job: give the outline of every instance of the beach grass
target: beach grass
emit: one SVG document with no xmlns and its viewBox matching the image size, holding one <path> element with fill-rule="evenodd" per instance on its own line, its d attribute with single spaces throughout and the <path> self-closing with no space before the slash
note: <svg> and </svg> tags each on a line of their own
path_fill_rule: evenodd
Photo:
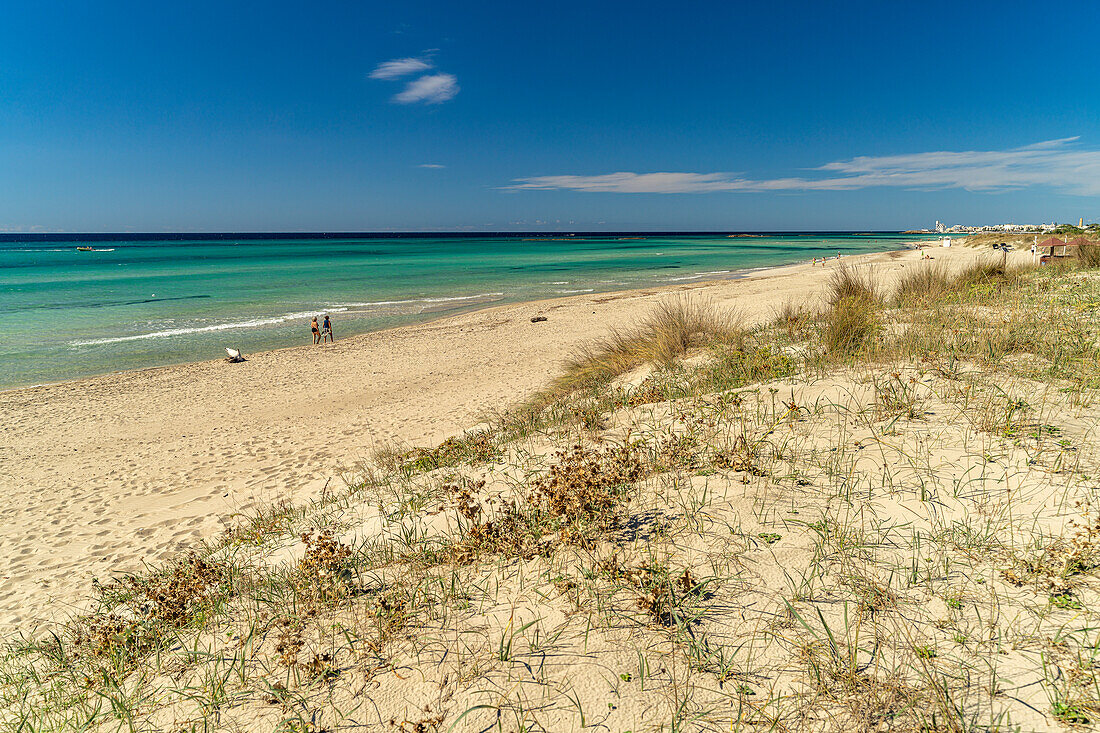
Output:
<svg viewBox="0 0 1100 733">
<path fill-rule="evenodd" d="M 991 257 L 959 270 L 922 263 L 889 285 L 869 270 L 839 269 L 826 284 L 821 307 L 791 303 L 757 326 L 703 301 L 668 299 L 641 323 L 579 349 L 543 394 L 435 447 L 380 449 L 346 485 L 304 505 L 275 505 L 241 518 L 221 537 L 146 573 L 97 583 L 92 604 L 66 624 L 27 630 L 0 657 L 0 730 L 486 730 L 809 730 L 976 731 L 1087 727 L 1099 724 L 1100 498 L 1096 492 L 1100 374 L 1100 273 L 1088 254 L 1071 267 L 1034 269 Z"/>
<path fill-rule="evenodd" d="M 608 336 L 582 345 L 564 363 L 561 375 L 554 380 L 546 394 L 557 396 L 571 393 L 581 388 L 601 385 L 644 364 L 667 366 L 694 346 L 735 341 L 742 331 L 740 314 L 724 312 L 705 302 L 677 296 L 661 301 L 641 323 L 623 330 L 612 330 Z"/>
<path fill-rule="evenodd" d="M 928 261 L 903 273 L 898 280 L 895 296 L 898 306 L 916 306 L 935 303 L 954 289 L 955 279 L 948 267 L 943 263 Z"/>
</svg>

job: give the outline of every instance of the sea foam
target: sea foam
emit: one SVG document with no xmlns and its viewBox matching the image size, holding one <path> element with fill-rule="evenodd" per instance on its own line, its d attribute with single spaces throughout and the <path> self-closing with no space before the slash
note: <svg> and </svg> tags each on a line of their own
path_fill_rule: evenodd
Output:
<svg viewBox="0 0 1100 733">
<path fill-rule="evenodd" d="M 406 305 L 422 303 L 434 303 L 453 302 L 482 299 L 503 296 L 504 292 L 493 292 L 467 296 L 444 297 L 438 298 L 425 298 L 402 300 L 355 302 L 347 302 L 330 304 L 330 307 L 337 308 L 350 308 L 395 305 Z"/>
<path fill-rule="evenodd" d="M 104 338 L 71 342 L 70 346 L 89 346 L 159 338 L 165 338 L 196 333 L 248 328 L 270 325 L 275 325 L 289 321 L 310 319 L 320 313 L 329 312 L 345 312 L 347 308 L 331 308 L 291 313 L 280 316 L 222 323 L 205 326 L 187 327 L 163 330 L 149 333 L 126 336 Z"/>
</svg>

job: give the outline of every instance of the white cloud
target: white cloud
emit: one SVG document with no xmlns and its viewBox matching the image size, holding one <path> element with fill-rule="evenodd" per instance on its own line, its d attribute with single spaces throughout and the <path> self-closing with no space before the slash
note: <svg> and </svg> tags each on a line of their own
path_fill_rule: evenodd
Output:
<svg viewBox="0 0 1100 733">
<path fill-rule="evenodd" d="M 439 73 L 423 76 L 409 83 L 404 90 L 393 97 L 394 102 L 405 104 L 421 102 L 427 104 L 437 104 L 452 99 L 459 91 L 456 77 L 451 74 Z"/>
<path fill-rule="evenodd" d="M 424 163 L 426 164 L 421 164 L 417 167 L 428 169 L 443 169 L 447 166 L 441 164 L 429 163 Z"/>
<path fill-rule="evenodd" d="M 599 192 L 632 193 L 673 193 L 688 192 L 695 193 L 713 191 L 731 190 L 736 181 L 721 173 L 706 174 L 665 172 L 641 174 L 629 172 L 618 172 L 592 176 L 570 175 L 545 176 L 520 179 L 507 188 L 515 190 L 546 189 L 560 189 Z"/>
<path fill-rule="evenodd" d="M 1081 149 L 1074 144 L 1078 138 L 1072 137 L 998 151 L 941 151 L 889 156 L 864 156 L 829 163 L 813 169 L 827 175 L 820 177 L 799 177 L 768 179 L 751 179 L 728 173 L 663 172 L 645 173 L 622 172 L 597 175 L 557 175 L 516 179 L 508 190 L 565 190 L 625 193 L 701 193 L 721 191 L 763 192 L 775 191 L 850 190 L 872 187 L 928 188 L 935 189 L 958 188 L 974 191 L 996 191 L 1042 185 L 1081 195 L 1100 195 L 1100 151 Z"/>
<path fill-rule="evenodd" d="M 395 59 L 381 63 L 368 76 L 373 79 L 383 79 L 388 80 L 395 79 L 412 74 L 422 72 L 432 68 L 432 64 L 423 58 L 407 58 Z"/>
</svg>

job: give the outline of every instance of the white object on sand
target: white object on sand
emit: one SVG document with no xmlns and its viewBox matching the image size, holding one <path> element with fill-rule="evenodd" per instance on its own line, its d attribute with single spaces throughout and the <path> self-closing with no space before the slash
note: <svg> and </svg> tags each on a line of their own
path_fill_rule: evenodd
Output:
<svg viewBox="0 0 1100 733">
<path fill-rule="evenodd" d="M 243 362 L 244 360 L 243 356 L 239 350 L 226 347 L 225 349 L 229 356 L 229 361 L 236 363 L 237 362 Z"/>
</svg>

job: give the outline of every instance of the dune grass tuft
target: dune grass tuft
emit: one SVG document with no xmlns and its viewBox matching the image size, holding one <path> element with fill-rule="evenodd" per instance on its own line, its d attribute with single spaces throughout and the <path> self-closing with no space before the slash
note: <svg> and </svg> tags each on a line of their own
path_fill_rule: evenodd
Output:
<svg viewBox="0 0 1100 733">
<path fill-rule="evenodd" d="M 826 353 L 834 355 L 852 355 L 861 352 L 873 343 L 874 338 L 879 330 L 879 310 L 875 301 L 857 297 L 849 297 L 836 302 L 824 315 L 824 329 L 822 338 Z"/>
<path fill-rule="evenodd" d="M 829 306 L 822 317 L 824 327 L 822 339 L 826 353 L 834 355 L 850 355 L 860 352 L 870 345 L 879 329 L 879 319 L 880 301 L 875 280 L 870 272 L 847 267 L 843 267 L 832 274 L 826 286 L 826 300 Z"/>
<path fill-rule="evenodd" d="M 1019 267 L 1007 264 L 1007 258 L 992 256 L 976 260 L 959 271 L 955 277 L 955 282 L 960 289 L 968 286 L 1010 282 L 1017 280 L 1024 270 Z"/>
<path fill-rule="evenodd" d="M 925 263 L 906 272 L 899 278 L 894 296 L 895 304 L 900 307 L 919 306 L 939 301 L 950 294 L 998 285 L 1009 285 L 1017 283 L 1026 271 L 1032 269 L 1031 265 L 1009 264 L 1006 257 L 988 256 L 976 260 L 954 272 L 939 263 Z"/>
<path fill-rule="evenodd" d="M 861 300 L 874 305 L 878 300 L 877 285 L 871 271 L 845 266 L 843 266 L 832 273 L 826 285 L 826 301 L 829 306 L 834 308 L 843 301 L 852 300 Z"/>
<path fill-rule="evenodd" d="M 1090 242 L 1079 246 L 1078 251 L 1078 260 L 1081 265 L 1088 268 L 1100 268 L 1100 242 Z"/>
<path fill-rule="evenodd" d="M 693 347 L 718 341 L 733 342 L 743 333 L 740 314 L 722 310 L 707 302 L 685 298 L 675 298 L 661 301 L 641 323 L 630 329 L 613 331 L 610 336 L 581 345 L 565 363 L 563 373 L 554 383 L 552 391 L 558 394 L 568 394 L 580 388 L 603 383 L 646 363 L 667 365 Z"/>
<path fill-rule="evenodd" d="M 817 314 L 813 309 L 803 301 L 789 298 L 774 309 L 772 323 L 785 331 L 790 339 L 794 339 L 805 332 L 808 326 L 814 321 Z"/>
<path fill-rule="evenodd" d="M 895 295 L 895 299 L 899 305 L 915 305 L 934 301 L 953 289 L 955 281 L 945 265 L 938 263 L 921 263 L 923 264 L 905 272 L 899 279 Z"/>
</svg>

